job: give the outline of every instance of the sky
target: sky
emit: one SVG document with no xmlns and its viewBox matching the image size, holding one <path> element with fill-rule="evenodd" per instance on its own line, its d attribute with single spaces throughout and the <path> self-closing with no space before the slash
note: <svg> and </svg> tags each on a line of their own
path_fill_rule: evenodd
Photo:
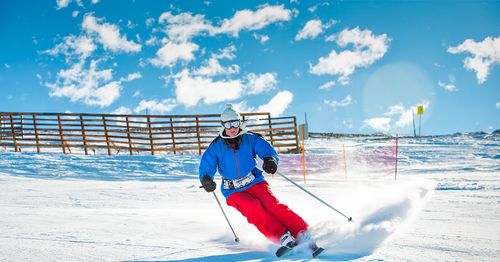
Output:
<svg viewBox="0 0 500 262">
<path fill-rule="evenodd" d="M 478 131 L 490 132 L 500 128 L 500 1 L 306 1 L 302 0 L 280 1 L 200 1 L 68 0 L 14 1 L 0 0 L 0 112 L 44 112 L 158 114 L 170 115 L 220 113 L 228 102 L 242 112 L 269 112 L 274 116 L 296 116 L 300 124 L 307 120 L 311 132 L 413 134 L 413 121 L 423 136 Z M 424 107 L 424 115 L 418 116 L 415 109 L 420 105 Z"/>
</svg>

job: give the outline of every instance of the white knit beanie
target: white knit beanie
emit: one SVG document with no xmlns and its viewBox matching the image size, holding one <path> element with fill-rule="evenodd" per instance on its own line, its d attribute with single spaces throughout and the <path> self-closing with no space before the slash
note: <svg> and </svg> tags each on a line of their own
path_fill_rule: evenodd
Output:
<svg viewBox="0 0 500 262">
<path fill-rule="evenodd" d="M 230 121 L 233 120 L 239 120 L 240 118 L 240 114 L 233 109 L 233 105 L 231 104 L 227 104 L 226 103 L 225 108 L 221 115 L 221 121 L 224 122 Z"/>
</svg>

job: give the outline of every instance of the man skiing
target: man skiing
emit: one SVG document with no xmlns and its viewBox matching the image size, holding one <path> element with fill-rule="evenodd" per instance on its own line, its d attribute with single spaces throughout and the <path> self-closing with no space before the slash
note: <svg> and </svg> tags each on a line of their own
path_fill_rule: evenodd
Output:
<svg viewBox="0 0 500 262">
<path fill-rule="evenodd" d="M 202 156 L 199 168 L 199 176 L 202 186 L 208 193 L 216 190 L 216 183 L 213 181 L 216 171 L 222 176 L 221 191 L 224 196 L 228 205 L 235 208 L 266 237 L 273 242 L 281 244 L 283 247 L 292 248 L 299 242 L 303 240 L 309 240 L 308 225 L 303 219 L 284 204 L 280 203 L 270 190 L 269 186 L 257 164 L 256 155 L 263 160 L 262 169 L 267 173 L 274 174 L 277 170 L 279 158 L 273 146 L 259 135 L 248 131 L 241 122 L 239 113 L 234 110 L 231 104 L 227 104 L 221 115 L 221 121 L 223 128 L 219 134 L 212 142 Z"/>
</svg>

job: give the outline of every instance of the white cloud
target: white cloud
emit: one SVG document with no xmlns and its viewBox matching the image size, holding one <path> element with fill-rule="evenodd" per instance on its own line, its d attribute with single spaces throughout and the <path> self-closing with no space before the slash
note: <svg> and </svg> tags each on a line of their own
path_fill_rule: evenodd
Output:
<svg viewBox="0 0 500 262">
<path fill-rule="evenodd" d="M 128 82 L 138 79 L 142 78 L 142 75 L 140 73 L 136 72 L 134 73 L 128 74 L 126 78 L 120 78 L 120 82 Z"/>
<path fill-rule="evenodd" d="M 232 104 L 234 109 L 238 112 L 243 113 L 250 113 L 255 112 L 255 108 L 250 106 L 249 107 L 247 103 L 245 100 L 238 103 L 234 103 Z"/>
<path fill-rule="evenodd" d="M 72 60 L 82 61 L 91 56 L 97 48 L 93 41 L 93 39 L 87 36 L 83 35 L 77 37 L 73 35 L 68 36 L 63 38 L 64 41 L 58 44 L 54 48 L 47 50 L 43 51 L 40 53 L 51 55 L 51 56 L 64 55 L 67 63 L 71 63 Z"/>
<path fill-rule="evenodd" d="M 500 102 L 497 102 L 496 105 L 496 109 L 500 109 Z"/>
<path fill-rule="evenodd" d="M 101 87 L 96 88 L 84 99 L 85 103 L 91 106 L 95 106 L 106 107 L 112 104 L 116 100 L 120 97 L 121 88 L 121 82 L 117 81 L 113 81 L 108 83 Z"/>
<path fill-rule="evenodd" d="M 156 57 L 150 60 L 152 64 L 158 67 L 173 67 L 178 61 L 182 60 L 188 62 L 194 59 L 194 52 L 198 50 L 199 46 L 193 43 L 181 43 L 177 44 L 172 42 L 168 42 L 161 48 L 156 52 Z"/>
<path fill-rule="evenodd" d="M 175 81 L 177 102 L 186 106 L 187 107 L 191 107 L 196 105 L 201 102 L 208 104 L 212 104 L 221 102 L 234 100 L 240 98 L 244 91 L 244 86 L 240 80 L 225 80 L 215 81 L 210 78 L 199 76 L 193 76 L 185 69 L 175 76 Z"/>
<path fill-rule="evenodd" d="M 116 114 L 121 115 L 128 114 L 132 114 L 132 110 L 130 108 L 123 106 L 120 107 L 111 112 L 111 114 Z"/>
<path fill-rule="evenodd" d="M 56 9 L 62 9 L 68 7 L 71 2 L 73 2 L 73 0 L 56 0 Z M 83 5 L 82 0 L 75 0 L 75 1 L 79 7 L 83 7 Z"/>
<path fill-rule="evenodd" d="M 165 25 L 165 32 L 168 36 L 171 41 L 180 42 L 187 42 L 191 40 L 191 38 L 204 32 L 212 32 L 213 28 L 210 22 L 206 21 L 203 15 L 192 15 L 192 13 L 182 13 L 178 15 L 174 15 L 170 12 L 166 12 L 161 14 L 158 20 L 161 24 Z"/>
<path fill-rule="evenodd" d="M 220 65 L 219 61 L 216 57 L 212 56 L 211 58 L 206 61 L 204 65 L 195 71 L 194 74 L 199 75 L 206 76 L 210 77 L 218 75 L 226 75 L 235 74 L 239 72 L 239 66 L 235 64 L 232 65 L 225 68 L 224 67 Z"/>
<path fill-rule="evenodd" d="M 291 11 L 285 8 L 284 9 L 284 5 L 280 5 L 270 6 L 266 5 L 261 7 L 255 11 L 248 10 L 248 9 L 237 11 L 233 17 L 229 19 L 224 19 L 220 27 L 214 29 L 214 33 L 225 33 L 230 34 L 236 37 L 238 36 L 240 31 L 245 30 L 258 30 L 263 28 L 270 24 L 281 21 L 289 21 L 291 18 Z"/>
<path fill-rule="evenodd" d="M 96 33 L 98 36 L 98 40 L 105 48 L 115 52 L 139 52 L 141 49 L 141 45 L 136 43 L 132 41 L 127 40 L 125 36 L 121 36 L 119 28 L 115 25 L 103 22 L 103 19 L 96 18 L 90 14 L 89 14 L 84 17 L 82 27 L 86 32 L 91 33 Z"/>
<path fill-rule="evenodd" d="M 214 56 L 218 59 L 227 59 L 232 60 L 236 57 L 234 53 L 236 52 L 236 49 L 234 45 L 231 45 L 227 47 L 219 51 L 221 52 L 217 54 Z"/>
<path fill-rule="evenodd" d="M 254 95 L 276 89 L 277 81 L 277 77 L 276 73 L 265 73 L 261 74 L 249 73 L 242 79 L 228 79 L 214 80 L 211 73 L 205 70 L 205 66 L 191 72 L 186 69 L 172 77 L 176 88 L 176 94 L 177 102 L 188 107 L 196 106 L 199 103 L 211 104 L 228 101 L 232 101 L 240 98 L 245 95 Z"/>
<path fill-rule="evenodd" d="M 5 69 L 10 69 L 11 67 L 11 65 L 6 63 L 7 64 L 4 64 Z"/>
<path fill-rule="evenodd" d="M 349 106 L 352 102 L 352 97 L 349 95 L 348 94 L 345 98 L 340 101 L 328 100 L 324 100 L 324 102 L 325 104 L 330 106 L 334 108 L 334 110 L 339 107 L 345 107 Z"/>
<path fill-rule="evenodd" d="M 447 84 L 440 81 L 438 81 L 438 86 L 442 87 L 444 89 L 449 92 L 453 92 L 458 90 L 456 86 L 454 85 L 456 84 L 450 83 Z"/>
<path fill-rule="evenodd" d="M 129 74 L 128 76 L 117 81 L 112 81 L 112 69 L 99 70 L 98 65 L 99 61 L 93 59 L 90 63 L 89 68 L 84 68 L 85 64 L 83 61 L 72 65 L 68 70 L 60 70 L 57 75 L 57 79 L 55 83 L 45 83 L 44 85 L 50 88 L 49 96 L 60 97 L 65 97 L 69 98 L 71 102 L 81 102 L 90 106 L 95 106 L 106 107 L 110 105 L 119 98 L 122 87 L 122 83 L 131 81 L 141 77 L 142 76 L 138 73 Z"/>
<path fill-rule="evenodd" d="M 476 76 L 479 84 L 481 84 L 485 82 L 493 66 L 500 63 L 500 37 L 488 37 L 480 42 L 476 42 L 471 39 L 467 39 L 461 44 L 457 46 L 453 47 L 449 47 L 447 51 L 450 53 L 455 54 L 466 52 L 470 53 L 472 56 L 467 57 L 463 60 L 464 66 L 467 70 L 471 70 L 476 72 Z"/>
<path fill-rule="evenodd" d="M 161 42 L 156 36 L 152 36 L 147 40 L 146 40 L 145 44 L 148 46 L 155 46 L 160 44 Z"/>
<path fill-rule="evenodd" d="M 384 56 L 388 49 L 388 45 L 390 41 L 386 34 L 379 35 L 375 35 L 369 30 L 360 30 L 359 28 L 345 29 L 341 32 L 333 37 L 328 38 L 330 39 L 334 39 L 340 47 L 344 48 L 349 45 L 353 45 L 354 50 L 346 50 L 338 53 L 333 49 L 327 57 L 320 57 L 318 63 L 315 65 L 310 65 L 310 73 L 318 75 L 328 74 L 331 75 L 339 75 L 339 82 L 344 85 L 349 83 L 349 76 L 354 73 L 355 69 L 359 67 L 367 67 Z"/>
<path fill-rule="evenodd" d="M 146 19 L 145 23 L 147 27 L 150 27 L 154 24 L 155 20 L 154 18 L 150 18 Z"/>
<path fill-rule="evenodd" d="M 56 0 L 56 3 L 57 9 L 62 9 L 67 7 L 71 1 L 72 0 Z"/>
<path fill-rule="evenodd" d="M 266 73 L 258 75 L 254 73 L 249 73 L 246 78 L 248 82 L 246 86 L 247 94 L 252 95 L 259 94 L 261 93 L 270 91 L 275 89 L 277 84 L 277 74 L 275 73 Z"/>
<path fill-rule="evenodd" d="M 270 113 L 272 117 L 277 117 L 281 116 L 288 107 L 293 100 L 293 93 L 289 92 L 291 91 L 281 91 L 279 92 L 267 103 L 258 107 L 257 112 L 268 112 Z"/>
<path fill-rule="evenodd" d="M 100 0 L 91 0 L 92 5 L 93 4 L 95 4 L 99 3 Z"/>
<path fill-rule="evenodd" d="M 314 39 L 320 34 L 323 32 L 323 26 L 321 20 L 312 20 L 308 21 L 305 25 L 298 33 L 295 37 L 295 41 L 297 41 L 305 39 Z"/>
<path fill-rule="evenodd" d="M 172 110 L 177 106 L 175 99 L 168 98 L 160 101 L 154 100 L 141 100 L 139 104 L 134 110 L 135 113 L 139 113 L 145 111 L 147 108 L 148 112 L 148 113 L 155 114 L 164 114 L 171 111 Z"/>
<path fill-rule="evenodd" d="M 386 116 L 391 117 L 397 117 L 397 119 L 395 125 L 397 127 L 404 127 L 412 123 L 413 119 L 413 110 L 416 106 L 414 107 L 406 108 L 402 105 L 398 104 L 400 105 L 394 105 L 389 107 L 389 111 L 383 114 Z"/>
<path fill-rule="evenodd" d="M 124 76 L 117 80 L 113 80 L 113 69 L 104 69 L 99 65 L 103 62 L 113 58 L 112 52 L 107 52 L 98 59 L 91 59 L 95 54 L 98 47 L 97 43 L 102 44 L 102 48 L 113 52 L 140 52 L 141 46 L 131 41 L 128 41 L 125 36 L 121 36 L 119 28 L 115 25 L 103 22 L 104 19 L 96 18 L 92 15 L 88 13 L 83 19 L 81 30 L 81 35 L 77 36 L 71 35 L 64 37 L 62 41 L 53 48 L 39 53 L 54 56 L 62 55 L 69 68 L 59 70 L 56 75 L 56 79 L 52 83 L 48 82 L 40 83 L 50 89 L 49 94 L 52 97 L 60 97 L 67 98 L 72 102 L 79 102 L 91 106 L 108 107 L 120 97 L 123 83 L 132 81 L 142 77 L 141 73 L 134 73 Z M 113 68 L 119 65 L 115 62 L 111 62 Z M 78 5 L 83 6 L 80 0 L 75 0 Z"/>
<path fill-rule="evenodd" d="M 390 122 L 391 122 L 391 118 L 381 117 L 377 118 L 366 119 L 364 120 L 364 124 L 368 125 L 370 127 L 375 130 L 379 131 L 383 131 L 385 132 L 389 131 L 391 127 Z"/>
<path fill-rule="evenodd" d="M 188 42 L 195 36 L 207 32 L 211 35 L 226 33 L 237 36 L 240 30 L 255 30 L 260 29 L 274 22 L 285 20 L 289 20 L 288 11 L 281 6 L 265 6 L 254 12 L 249 10 L 244 10 L 236 12 L 234 16 L 230 19 L 225 19 L 220 27 L 212 26 L 211 22 L 206 20 L 204 15 L 194 15 L 188 12 L 174 15 L 170 12 L 163 13 L 159 18 L 159 22 L 165 25 L 165 31 L 171 41 L 178 42 Z M 260 42 L 265 42 L 270 38 L 265 35 L 259 37 Z"/>
<path fill-rule="evenodd" d="M 387 132 L 393 127 L 398 128 L 402 128 L 407 127 L 412 125 L 413 120 L 413 116 L 416 112 L 416 108 L 420 105 L 424 106 L 424 109 L 429 107 L 430 102 L 424 101 L 418 104 L 408 107 L 408 108 L 401 104 L 393 105 L 388 107 L 388 111 L 384 113 L 382 117 L 377 117 L 363 120 L 365 124 L 378 131 L 382 131 Z M 391 123 L 394 122 L 394 124 Z"/>
<path fill-rule="evenodd" d="M 336 83 L 335 81 L 329 81 L 325 83 L 318 88 L 321 90 L 328 90 L 337 84 Z"/>
<path fill-rule="evenodd" d="M 308 8 L 308 11 L 312 13 L 315 13 L 313 12 L 317 11 L 318 7 L 323 6 L 328 6 L 331 4 L 328 2 L 322 2 L 324 3 L 320 3 L 312 6 Z"/>
<path fill-rule="evenodd" d="M 238 103 L 233 103 L 233 107 L 236 111 L 241 112 L 249 113 L 258 112 L 269 112 L 272 117 L 277 117 L 281 116 L 288 107 L 293 100 L 293 93 L 286 91 L 281 91 L 276 94 L 268 103 L 261 105 L 256 108 L 248 105 L 246 101 L 242 101 Z"/>
<path fill-rule="evenodd" d="M 231 65 L 227 67 L 223 67 L 219 62 L 219 59 L 227 59 L 231 60 L 235 58 L 234 52 L 237 51 L 233 44 L 229 47 L 222 49 L 220 53 L 216 54 L 212 54 L 210 58 L 204 62 L 204 64 L 194 72 L 195 75 L 199 75 L 211 77 L 218 75 L 229 75 L 239 73 L 239 66 L 235 64 Z"/>
<path fill-rule="evenodd" d="M 266 43 L 270 38 L 268 35 L 260 35 L 256 33 L 253 34 L 253 35 L 255 39 L 256 39 L 262 44 Z"/>
<path fill-rule="evenodd" d="M 130 29 L 132 29 L 136 27 L 138 25 L 134 24 L 131 20 L 128 20 L 127 24 L 127 28 Z"/>
</svg>

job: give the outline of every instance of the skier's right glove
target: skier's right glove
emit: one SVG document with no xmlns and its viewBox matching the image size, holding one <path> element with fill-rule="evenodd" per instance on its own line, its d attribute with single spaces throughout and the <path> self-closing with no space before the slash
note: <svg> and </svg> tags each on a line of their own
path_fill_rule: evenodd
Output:
<svg viewBox="0 0 500 262">
<path fill-rule="evenodd" d="M 202 179 L 202 187 L 208 192 L 213 192 L 216 188 L 216 184 L 208 175 L 204 175 Z"/>
</svg>

